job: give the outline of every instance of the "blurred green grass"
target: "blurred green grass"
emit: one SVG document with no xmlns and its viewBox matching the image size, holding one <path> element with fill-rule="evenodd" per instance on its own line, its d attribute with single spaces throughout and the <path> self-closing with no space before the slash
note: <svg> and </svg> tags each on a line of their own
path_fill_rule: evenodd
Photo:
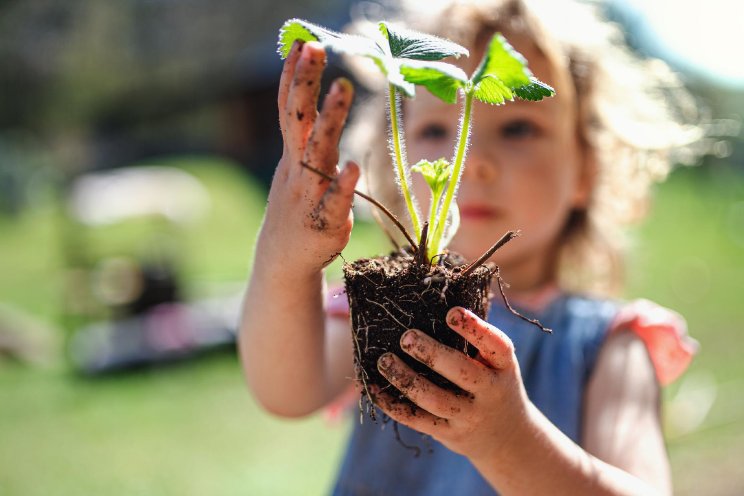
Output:
<svg viewBox="0 0 744 496">
<path fill-rule="evenodd" d="M 637 231 L 629 268 L 628 295 L 648 298 L 678 311 L 687 319 L 690 334 L 701 343 L 700 351 L 684 377 L 665 390 L 665 423 L 668 428 L 668 442 L 677 494 L 741 494 L 744 490 L 744 473 L 740 469 L 744 443 L 744 362 L 741 358 L 744 323 L 744 171 L 720 166 L 701 169 L 682 169 L 675 172 L 659 189 L 650 217 Z M 703 420 L 691 431 L 669 428 L 689 421 L 694 424 L 695 417 L 703 413 L 708 402 L 713 402 Z"/>
<path fill-rule="evenodd" d="M 261 412 L 247 392 L 234 353 L 214 354 L 189 363 L 92 380 L 73 375 L 62 362 L 39 368 L 0 360 L 0 494 L 17 495 L 56 494 L 321 494 L 328 490 L 341 454 L 349 420 L 333 427 L 319 417 L 298 421 L 277 420 Z M 678 494 L 730 494 L 744 487 L 744 477 L 737 465 L 744 440 L 744 364 L 737 354 L 744 339 L 739 332 L 744 318 L 744 213 L 744 176 L 726 168 L 678 171 L 659 189 L 652 216 L 635 233 L 634 254 L 629 263 L 629 296 L 644 296 L 682 312 L 688 320 L 691 332 L 703 345 L 686 378 L 666 390 L 666 415 L 690 415 L 679 402 L 685 382 L 717 392 L 711 410 L 693 431 L 670 428 L 668 440 Z M 216 284 L 244 283 L 252 256 L 252 246 L 266 199 L 263 191 L 226 162 L 193 158 L 170 161 L 199 177 L 213 196 L 210 216 L 192 230 L 179 234 L 181 271 L 193 296 L 206 296 Z M 58 249 L 60 213 L 51 199 L 15 219 L 0 218 L 0 303 L 25 311 L 55 325 L 61 324 L 62 259 Z M 375 226 L 358 221 L 345 257 L 350 259 L 375 253 L 386 247 Z M 142 226 L 135 225 L 87 235 L 86 239 L 105 255 L 136 234 Z M 339 277 L 339 260 L 328 270 L 332 277 Z"/>
</svg>

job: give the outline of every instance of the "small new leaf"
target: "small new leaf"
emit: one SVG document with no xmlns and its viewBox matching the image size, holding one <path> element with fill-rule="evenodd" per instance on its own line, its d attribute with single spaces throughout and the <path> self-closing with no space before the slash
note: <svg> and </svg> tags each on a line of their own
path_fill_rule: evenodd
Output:
<svg viewBox="0 0 744 496">
<path fill-rule="evenodd" d="M 379 23 L 379 30 L 387 40 L 390 53 L 392 57 L 418 60 L 435 61 L 451 56 L 458 58 L 463 55 L 468 57 L 469 53 L 467 49 L 453 42 L 431 35 L 395 26 L 383 21 Z"/>
<path fill-rule="evenodd" d="M 511 101 L 516 96 L 523 99 L 535 101 L 555 94 L 553 88 L 537 79 L 527 67 L 527 61 L 519 52 L 514 49 L 500 33 L 496 33 L 491 40 L 481 62 L 471 78 L 471 82 L 475 98 L 489 104 L 502 104 L 507 100 Z"/>
<path fill-rule="evenodd" d="M 432 162 L 424 159 L 411 167 L 411 171 L 420 172 L 436 198 L 441 193 L 446 185 L 452 173 L 452 169 L 449 162 L 443 157 Z"/>
</svg>

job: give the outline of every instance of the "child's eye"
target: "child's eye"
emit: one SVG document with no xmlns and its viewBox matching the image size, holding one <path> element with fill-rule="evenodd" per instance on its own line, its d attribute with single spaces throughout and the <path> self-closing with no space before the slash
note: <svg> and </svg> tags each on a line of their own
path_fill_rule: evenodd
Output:
<svg viewBox="0 0 744 496">
<path fill-rule="evenodd" d="M 440 124 L 432 124 L 434 123 L 423 126 L 417 134 L 418 139 L 436 141 L 446 139 L 448 136 L 448 129 L 444 126 Z"/>
<path fill-rule="evenodd" d="M 512 139 L 514 140 L 523 139 L 536 136 L 539 132 L 539 128 L 529 120 L 520 119 L 509 122 L 502 126 L 500 132 L 502 137 L 506 139 Z"/>
</svg>

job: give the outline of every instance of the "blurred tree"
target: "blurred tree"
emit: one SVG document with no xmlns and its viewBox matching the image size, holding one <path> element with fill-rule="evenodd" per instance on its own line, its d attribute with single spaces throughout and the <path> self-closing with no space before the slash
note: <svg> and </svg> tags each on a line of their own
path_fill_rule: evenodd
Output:
<svg viewBox="0 0 744 496">
<path fill-rule="evenodd" d="M 92 145 L 93 153 L 74 156 L 85 163 L 72 168 L 111 167 L 151 154 L 173 151 L 227 151 L 246 162 L 256 154 L 245 148 L 260 143 L 277 151 L 278 136 L 237 136 L 232 128 L 249 133 L 265 129 L 265 122 L 276 122 L 274 107 L 264 105 L 264 100 L 272 100 L 281 64 L 274 51 L 277 27 L 288 17 L 306 17 L 340 29 L 349 19 L 351 0 L 284 2 L 265 0 L 191 0 L 174 2 L 167 0 L 131 0 L 108 2 L 38 0 L 33 2 L 7 1 L 0 3 L 0 107 L 0 130 L 18 127 L 51 138 L 69 148 L 69 141 L 82 141 L 85 149 Z"/>
</svg>

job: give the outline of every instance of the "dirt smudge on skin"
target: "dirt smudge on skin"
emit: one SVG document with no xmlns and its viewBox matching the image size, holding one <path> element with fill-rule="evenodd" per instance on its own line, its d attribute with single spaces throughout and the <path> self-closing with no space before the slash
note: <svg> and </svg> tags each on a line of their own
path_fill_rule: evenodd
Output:
<svg viewBox="0 0 744 496">
<path fill-rule="evenodd" d="M 325 193 L 317 205 L 309 215 L 311 221 L 310 226 L 312 229 L 320 232 L 328 230 L 329 223 L 324 213 L 326 199 L 337 192 L 339 188 L 337 180 L 332 180 Z M 322 179 L 321 182 L 326 181 L 326 179 Z"/>
<path fill-rule="evenodd" d="M 310 227 L 314 230 L 320 232 L 326 231 L 328 228 L 328 222 L 324 215 L 320 213 L 319 205 L 308 215 L 310 220 Z"/>
<path fill-rule="evenodd" d="M 336 252 L 329 257 L 329 258 L 324 261 L 322 266 L 325 267 L 326 267 L 330 264 L 340 255 L 341 255 L 341 252 Z"/>
</svg>

